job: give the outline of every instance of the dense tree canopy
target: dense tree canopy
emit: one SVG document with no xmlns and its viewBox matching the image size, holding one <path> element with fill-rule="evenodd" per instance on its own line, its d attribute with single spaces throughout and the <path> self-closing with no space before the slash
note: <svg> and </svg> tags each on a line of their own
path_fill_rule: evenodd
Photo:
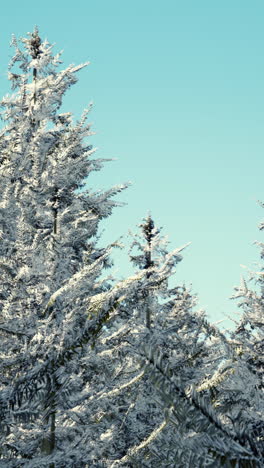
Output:
<svg viewBox="0 0 264 468">
<path fill-rule="evenodd" d="M 128 256 L 135 269 L 134 276 L 118 281 L 106 275 L 105 270 L 111 266 L 111 251 L 117 244 L 101 247 L 98 243 L 98 229 L 101 220 L 111 215 L 113 209 L 121 204 L 112 198 L 126 188 L 126 184 L 101 191 L 94 191 L 89 185 L 89 173 L 102 169 L 104 160 L 95 158 L 90 139 L 92 133 L 87 119 L 90 107 L 76 124 L 71 113 L 59 113 L 63 96 L 77 80 L 76 73 L 88 64 L 61 69 L 60 54 L 53 55 L 53 46 L 41 39 L 36 29 L 20 42 L 13 38 L 15 53 L 10 65 L 9 76 L 13 93 L 1 100 L 3 126 L 0 141 L 0 272 L 0 351 L 1 355 L 0 398 L 0 467 L 48 467 L 188 467 L 216 466 L 263 467 L 263 270 L 257 273 L 257 291 L 251 291 L 245 281 L 236 291 L 243 313 L 235 331 L 225 335 L 208 322 L 203 311 L 197 310 L 196 298 L 187 287 L 175 283 L 175 272 L 185 246 L 170 251 L 168 242 L 149 214 L 142 222 L 139 234 L 134 235 Z"/>
</svg>

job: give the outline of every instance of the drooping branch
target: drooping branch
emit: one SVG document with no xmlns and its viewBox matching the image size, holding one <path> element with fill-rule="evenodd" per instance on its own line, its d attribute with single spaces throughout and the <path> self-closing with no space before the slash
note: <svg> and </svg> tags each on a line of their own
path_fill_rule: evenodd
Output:
<svg viewBox="0 0 264 468">
<path fill-rule="evenodd" d="M 258 453 L 254 444 L 250 437 L 243 433 L 236 431 L 232 431 L 224 425 L 208 402 L 193 387 L 187 390 L 180 385 L 173 377 L 173 373 L 168 364 L 162 363 L 163 357 L 159 351 L 155 351 L 149 347 L 144 347 L 143 351 L 143 365 L 149 373 L 151 379 L 156 387 L 161 390 L 161 394 L 166 402 L 166 406 L 169 406 L 171 410 L 175 415 L 177 420 L 177 398 L 182 401 L 185 407 L 184 417 L 187 418 L 188 407 L 193 407 L 204 419 L 208 421 L 209 425 L 227 439 L 233 446 L 233 450 L 237 451 L 237 455 L 240 460 L 244 459 L 248 465 L 240 465 L 243 466 L 256 467 L 255 463 L 258 457 Z M 195 427 L 195 421 L 193 423 Z"/>
</svg>

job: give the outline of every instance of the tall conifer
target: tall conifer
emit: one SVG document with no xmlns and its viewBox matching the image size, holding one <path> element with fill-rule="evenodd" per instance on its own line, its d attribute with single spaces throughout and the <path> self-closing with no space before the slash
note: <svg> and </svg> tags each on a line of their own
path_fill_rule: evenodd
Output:
<svg viewBox="0 0 264 468">
<path fill-rule="evenodd" d="M 109 263 L 110 247 L 98 248 L 96 238 L 99 222 L 110 215 L 113 208 L 119 204 L 111 198 L 126 187 L 123 185 L 96 192 L 86 186 L 86 179 L 92 171 L 101 169 L 103 160 L 93 158 L 94 149 L 87 140 L 92 134 L 87 119 L 89 108 L 78 123 L 74 123 L 71 113 L 60 113 L 63 95 L 77 80 L 76 73 L 87 65 L 72 66 L 60 71 L 60 54 L 53 55 L 53 47 L 46 41 L 42 41 L 36 29 L 20 42 L 12 38 L 15 54 L 11 62 L 9 76 L 14 92 L 1 100 L 3 125 L 1 132 L 0 147 L 0 260 L 1 282 L 0 290 L 1 378 L 0 388 L 1 438 L 0 463 L 4 466 L 50 467 L 91 466 L 94 456 L 93 451 L 94 441 L 91 436 L 90 429 L 82 419 L 89 391 L 87 382 L 89 359 L 93 354 L 92 348 L 104 324 L 114 313 L 120 298 L 132 290 L 143 287 L 143 275 L 123 281 L 113 287 L 108 281 L 100 278 L 103 270 Z"/>
</svg>

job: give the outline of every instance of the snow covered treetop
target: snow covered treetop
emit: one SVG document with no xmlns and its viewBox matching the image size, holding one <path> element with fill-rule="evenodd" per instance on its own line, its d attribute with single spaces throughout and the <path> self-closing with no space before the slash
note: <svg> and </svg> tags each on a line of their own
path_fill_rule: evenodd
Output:
<svg viewBox="0 0 264 468">
<path fill-rule="evenodd" d="M 63 62 L 60 60 L 61 52 L 53 56 L 53 45 L 46 40 L 42 41 L 39 35 L 38 28 L 35 28 L 33 32 L 26 35 L 29 37 L 21 38 L 20 41 L 24 47 L 24 51 L 19 47 L 19 43 L 14 35 L 10 44 L 14 47 L 16 52 L 9 65 L 9 71 L 17 61 L 19 64 L 19 68 L 25 73 L 32 69 L 36 69 L 39 75 L 44 76 L 51 73 L 56 71 L 54 70 Z M 78 70 L 89 62 L 77 67 Z M 12 75 L 11 73 L 10 79 L 12 79 Z M 20 75 L 15 75 L 13 78 Z"/>
<path fill-rule="evenodd" d="M 45 119 L 53 119 L 62 102 L 62 97 L 69 87 L 77 82 L 76 72 L 88 65 L 88 62 L 77 66 L 71 65 L 64 70 L 58 71 L 57 67 L 63 62 L 60 59 L 61 53 L 53 55 L 53 46 L 46 40 L 42 42 L 37 27 L 33 32 L 28 34 L 26 38 L 21 38 L 19 42 L 14 35 L 10 44 L 15 48 L 15 53 L 9 65 L 9 72 L 8 77 L 11 82 L 13 90 L 18 89 L 17 95 L 7 96 L 1 101 L 1 106 L 5 109 L 2 113 L 2 119 L 6 121 L 13 118 L 29 116 L 33 119 L 36 125 Z"/>
</svg>

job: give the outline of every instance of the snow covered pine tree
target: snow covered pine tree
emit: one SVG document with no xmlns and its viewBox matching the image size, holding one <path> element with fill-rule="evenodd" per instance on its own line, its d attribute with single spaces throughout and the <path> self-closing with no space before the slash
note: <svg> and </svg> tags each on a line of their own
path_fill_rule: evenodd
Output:
<svg viewBox="0 0 264 468">
<path fill-rule="evenodd" d="M 111 247 L 98 248 L 96 234 L 100 220 L 110 215 L 113 207 L 120 204 L 110 199 L 126 185 L 99 192 L 84 190 L 84 180 L 90 172 L 101 169 L 104 160 L 92 159 L 93 148 L 84 140 L 91 135 L 90 127 L 86 122 L 87 110 L 79 123 L 74 124 L 70 113 L 59 113 L 63 95 L 77 80 L 76 73 L 87 65 L 71 66 L 59 72 L 60 55 L 52 55 L 52 46 L 46 41 L 42 42 L 36 29 L 22 40 L 22 46 L 13 38 L 15 53 L 11 63 L 9 76 L 14 93 L 2 100 L 4 126 L 1 131 L 0 150 L 0 233 L 1 237 L 0 252 L 1 285 L 0 296 L 1 371 L 0 384 L 0 467 L 99 467 L 101 462 L 97 452 L 97 434 L 82 417 L 92 405 L 87 395 L 91 395 L 91 382 L 87 382 L 87 363 L 96 358 L 92 348 L 103 325 L 115 312 L 118 302 L 130 294 L 147 286 L 145 276 L 141 274 L 112 286 L 108 280 L 100 280 L 101 273 L 108 264 Z M 103 433 L 110 423 L 104 421 L 99 427 Z M 104 388 L 104 382 L 100 380 L 100 389 Z"/>
<path fill-rule="evenodd" d="M 130 259 L 139 271 L 143 271 L 149 283 L 144 290 L 139 290 L 136 295 L 127 297 L 119 306 L 118 317 L 96 343 L 98 356 L 108 355 L 112 363 L 111 379 L 117 388 L 100 395 L 105 400 L 112 398 L 112 427 L 105 435 L 105 442 L 112 459 L 108 458 L 105 466 L 138 468 L 145 467 L 195 467 L 208 460 L 215 462 L 215 456 L 208 456 L 208 448 L 214 445 L 212 440 L 198 430 L 195 435 L 192 426 L 192 419 L 195 408 L 190 403 L 190 411 L 187 418 L 186 405 L 180 400 L 177 405 L 177 429 L 173 423 L 172 406 L 169 401 L 168 409 L 163 403 L 164 393 L 158 394 L 153 384 L 152 371 L 142 372 L 141 360 L 145 364 L 152 350 L 163 355 L 170 367 L 171 376 L 175 372 L 183 388 L 200 385 L 205 379 L 205 375 L 214 373 L 222 358 L 222 347 L 217 336 L 212 338 L 212 331 L 205 319 L 203 312 L 198 313 L 193 310 L 197 299 L 184 286 L 169 287 L 169 281 L 173 279 L 176 265 L 182 258 L 180 254 L 184 247 L 168 252 L 168 240 L 160 234 L 160 229 L 156 228 L 152 219 L 149 215 L 140 226 L 140 235 L 135 235 L 130 252 Z M 109 417 L 109 412 L 101 413 L 101 419 Z M 205 446 L 199 444 L 204 436 Z"/>
<path fill-rule="evenodd" d="M 137 294 L 128 296 L 119 306 L 118 318 L 96 344 L 99 354 L 103 354 L 105 348 L 112 350 L 111 355 L 113 365 L 112 380 L 116 382 L 117 390 L 107 394 L 105 398 L 112 396 L 116 413 L 113 422 L 111 431 L 108 435 L 108 442 L 112 447 L 112 464 L 110 458 L 107 462 L 107 466 L 124 466 L 129 467 L 146 466 L 142 464 L 151 441 L 155 439 L 164 426 L 164 417 L 162 409 L 152 400 L 154 395 L 149 383 L 144 377 L 140 364 L 139 348 L 153 335 L 155 329 L 158 333 L 156 324 L 157 316 L 161 313 L 160 296 L 168 297 L 169 293 L 166 287 L 167 282 L 172 273 L 173 268 L 181 259 L 180 252 L 182 248 L 177 249 L 171 253 L 166 252 L 166 242 L 159 236 L 159 232 L 154 226 L 152 219 L 148 217 L 140 227 L 144 234 L 134 238 L 131 251 L 135 248 L 140 250 L 139 255 L 130 255 L 133 262 L 144 275 L 148 282 L 144 290 L 138 290 Z"/>
<path fill-rule="evenodd" d="M 156 381 L 150 364 L 145 365 L 146 359 L 150 362 L 153 356 L 161 356 L 153 363 L 157 373 L 161 357 L 166 360 L 166 367 L 170 369 L 170 375 L 177 374 L 177 380 L 185 388 L 193 386 L 197 387 L 204 378 L 206 373 L 213 372 L 218 365 L 221 358 L 221 348 L 217 339 L 213 339 L 211 332 L 209 332 L 203 311 L 195 311 L 196 297 L 184 286 L 173 286 L 175 272 L 177 264 L 182 260 L 181 252 L 186 246 L 174 250 L 169 252 L 167 238 L 161 235 L 161 229 L 156 228 L 152 217 L 148 216 L 140 226 L 142 235 L 135 235 L 131 248 L 131 260 L 137 268 L 146 272 L 148 279 L 156 277 L 160 279 L 145 290 L 143 295 L 139 293 L 137 302 L 134 306 L 138 322 L 144 322 L 147 329 L 137 341 L 135 349 L 141 349 L 142 362 L 146 372 L 141 381 L 141 387 L 137 405 L 141 409 L 140 413 L 141 429 L 145 435 L 144 440 L 137 444 L 129 453 L 133 462 L 132 467 L 158 467 L 199 466 L 206 458 L 207 449 L 203 448 L 200 453 L 197 449 L 197 441 L 192 432 L 191 424 L 181 400 L 177 406 L 177 421 L 175 429 L 171 403 L 164 407 L 163 400 L 164 396 L 167 404 L 166 395 L 161 389 L 155 392 Z M 196 437 L 201 438 L 200 431 Z"/>
</svg>

